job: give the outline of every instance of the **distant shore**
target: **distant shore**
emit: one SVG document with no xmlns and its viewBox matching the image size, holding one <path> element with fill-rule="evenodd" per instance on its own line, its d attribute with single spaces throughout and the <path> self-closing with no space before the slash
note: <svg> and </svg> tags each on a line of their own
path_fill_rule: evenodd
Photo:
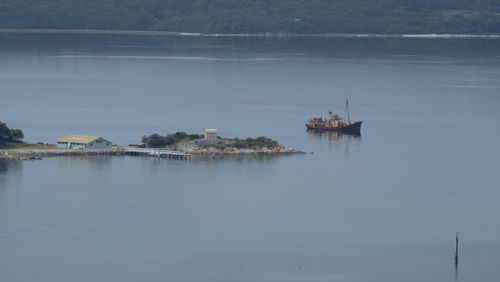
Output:
<svg viewBox="0 0 500 282">
<path fill-rule="evenodd" d="M 311 38 L 409 38 L 413 39 L 417 38 L 436 39 L 472 39 L 476 38 L 485 39 L 500 39 L 500 34 L 365 34 L 343 33 L 309 34 L 276 33 L 238 34 L 195 33 L 185 32 L 155 31 L 139 30 L 111 30 L 89 29 L 29 29 L 7 28 L 0 28 L 0 34 L 15 33 L 38 34 L 92 34 L 96 35 L 100 34 L 109 35 L 131 35 L 154 36 L 170 36 L 203 37 L 249 37 L 272 38 L 302 38 L 306 37 Z"/>
</svg>

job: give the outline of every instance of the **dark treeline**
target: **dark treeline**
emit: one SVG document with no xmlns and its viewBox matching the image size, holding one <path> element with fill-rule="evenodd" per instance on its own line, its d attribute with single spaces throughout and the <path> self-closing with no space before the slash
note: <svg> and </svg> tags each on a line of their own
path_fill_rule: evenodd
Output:
<svg viewBox="0 0 500 282">
<path fill-rule="evenodd" d="M 203 135 L 193 134 L 188 134 L 184 132 L 177 132 L 173 134 L 168 134 L 164 136 L 155 133 L 148 136 L 143 136 L 141 141 L 149 147 L 157 148 L 162 147 L 173 145 L 182 141 L 186 141 L 200 139 L 204 137 Z"/>
<path fill-rule="evenodd" d="M 0 122 L 0 147 L 6 143 L 11 142 L 19 142 L 24 138 L 24 134 L 22 130 L 18 129 L 10 129 L 7 125 L 7 124 Z"/>
<path fill-rule="evenodd" d="M 279 146 L 278 142 L 272 139 L 262 136 L 255 138 L 249 138 L 243 139 L 235 138 L 233 139 L 234 143 L 233 146 L 236 148 L 240 149 L 244 148 L 248 149 L 267 148 L 271 149 L 275 148 Z"/>
<path fill-rule="evenodd" d="M 148 30 L 213 33 L 341 33 L 475 33 L 488 34 L 500 32 L 500 0 L 0 0 L 0 28 L 53 28 L 76 29 L 115 29 Z"/>
</svg>

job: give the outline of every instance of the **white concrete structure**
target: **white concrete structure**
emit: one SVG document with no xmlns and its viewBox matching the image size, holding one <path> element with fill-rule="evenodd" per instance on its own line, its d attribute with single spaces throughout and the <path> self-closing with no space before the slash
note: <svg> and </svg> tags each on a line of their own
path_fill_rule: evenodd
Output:
<svg viewBox="0 0 500 282">
<path fill-rule="evenodd" d="M 205 138 L 203 139 L 208 140 L 216 140 L 217 138 L 217 129 L 206 129 L 205 132 Z"/>
<path fill-rule="evenodd" d="M 58 147 L 62 148 L 75 149 L 111 149 L 112 143 L 99 136 L 72 135 L 68 135 L 59 139 L 57 142 Z"/>
</svg>

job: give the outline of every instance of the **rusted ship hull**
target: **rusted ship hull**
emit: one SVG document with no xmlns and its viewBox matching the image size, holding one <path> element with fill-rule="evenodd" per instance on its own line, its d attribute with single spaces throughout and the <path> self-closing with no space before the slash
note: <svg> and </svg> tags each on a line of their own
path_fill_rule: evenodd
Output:
<svg viewBox="0 0 500 282">
<path fill-rule="evenodd" d="M 307 126 L 307 130 L 324 131 L 340 132 L 354 134 L 360 134 L 361 126 L 362 122 L 361 121 L 359 122 L 355 122 L 351 124 L 343 126 L 334 127 L 326 125 L 305 125 Z"/>
</svg>

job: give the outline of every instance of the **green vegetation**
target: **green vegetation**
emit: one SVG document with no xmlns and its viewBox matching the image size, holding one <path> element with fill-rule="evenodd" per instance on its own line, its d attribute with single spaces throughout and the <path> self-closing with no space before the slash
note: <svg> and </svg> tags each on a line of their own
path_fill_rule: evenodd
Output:
<svg viewBox="0 0 500 282">
<path fill-rule="evenodd" d="M 1 0 L 0 5 L 0 28 L 52 28 L 75 29 L 116 29 L 149 30 L 212 33 L 409 33 L 500 33 L 500 0 L 319 0 L 84 0 Z"/>
<path fill-rule="evenodd" d="M 199 143 L 198 145 L 213 147 L 220 150 L 230 147 L 238 149 L 257 149 L 266 148 L 271 149 L 276 148 L 280 145 L 277 141 L 263 136 L 262 137 L 241 139 L 237 138 L 232 139 L 224 138 L 219 138 L 218 142 Z M 185 132 L 177 132 L 174 134 L 169 134 L 165 136 L 162 136 L 158 134 L 154 134 L 142 137 L 142 143 L 146 144 L 147 147 L 156 148 L 165 147 L 177 144 L 181 142 L 204 139 L 204 135 L 188 134 Z"/>
<path fill-rule="evenodd" d="M 255 138 L 249 138 L 243 139 L 233 138 L 234 142 L 233 146 L 238 149 L 251 149 L 266 148 L 271 149 L 275 148 L 279 146 L 278 142 L 269 138 L 262 136 Z"/>
<path fill-rule="evenodd" d="M 22 140 L 24 138 L 24 134 L 22 130 L 18 129 L 10 129 L 10 132 L 13 140 L 18 142 Z"/>
<path fill-rule="evenodd" d="M 11 129 L 4 123 L 0 122 L 0 146 L 10 142 L 20 142 L 24 137 L 22 130 L 18 129 Z"/>
<path fill-rule="evenodd" d="M 1 148 L 6 149 L 12 151 L 23 151 L 50 150 L 61 150 L 61 148 L 57 147 L 57 145 L 52 144 L 34 143 L 30 143 L 21 142 L 17 143 L 10 143 Z"/>
<path fill-rule="evenodd" d="M 145 143 L 149 147 L 157 148 L 164 147 L 176 144 L 182 141 L 187 141 L 191 140 L 200 139 L 204 137 L 203 135 L 192 134 L 188 134 L 184 132 L 177 132 L 174 134 L 169 134 L 165 136 L 162 136 L 156 133 L 151 135 L 142 137 L 142 143 Z"/>
</svg>

